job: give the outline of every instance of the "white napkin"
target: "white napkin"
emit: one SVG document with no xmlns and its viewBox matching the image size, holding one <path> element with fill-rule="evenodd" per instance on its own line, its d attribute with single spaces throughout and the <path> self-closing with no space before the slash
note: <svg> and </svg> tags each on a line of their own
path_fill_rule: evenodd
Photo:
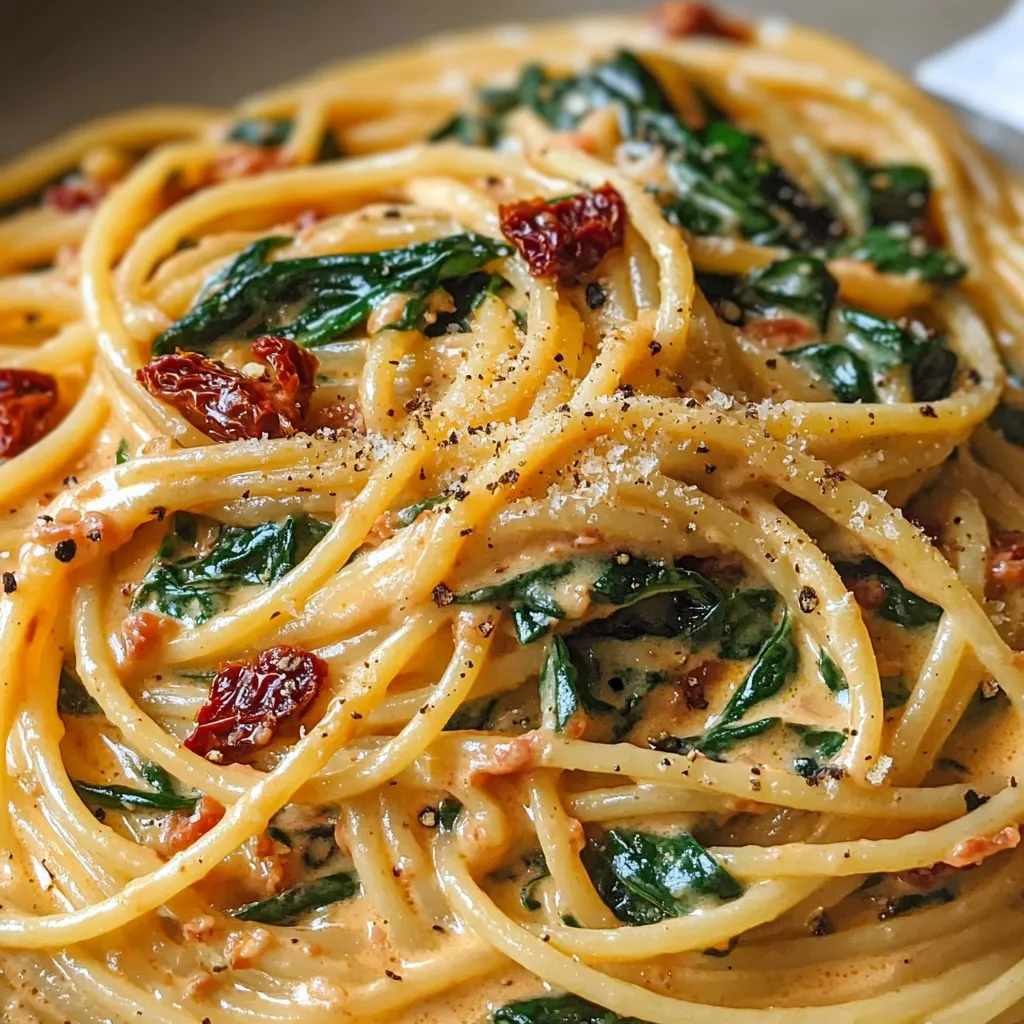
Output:
<svg viewBox="0 0 1024 1024">
<path fill-rule="evenodd" d="M 916 70 L 917 81 L 925 89 L 970 110 L 1024 132 L 1024 0 L 1017 0 L 1003 16 L 985 29 L 921 63 Z"/>
</svg>

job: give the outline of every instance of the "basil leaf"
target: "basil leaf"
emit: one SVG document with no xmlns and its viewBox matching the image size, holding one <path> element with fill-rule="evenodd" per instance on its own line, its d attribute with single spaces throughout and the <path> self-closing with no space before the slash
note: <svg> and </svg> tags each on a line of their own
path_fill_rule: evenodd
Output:
<svg viewBox="0 0 1024 1024">
<path fill-rule="evenodd" d="M 131 610 L 150 609 L 175 618 L 191 628 L 208 620 L 227 605 L 228 595 L 244 584 L 270 584 L 277 581 L 304 559 L 329 528 L 327 524 L 306 515 L 288 517 L 280 522 L 260 524 L 254 527 L 220 524 L 210 549 L 204 555 L 195 551 L 199 520 L 189 514 L 177 513 L 173 530 L 164 541 L 136 591 Z"/>
<path fill-rule="evenodd" d="M 524 1000 L 508 1004 L 495 1011 L 491 1018 L 493 1024 L 647 1024 L 634 1017 L 626 1018 L 572 994 L 566 994 L 561 996 Z"/>
<path fill-rule="evenodd" d="M 784 353 L 787 358 L 802 369 L 823 381 L 829 388 L 837 400 L 843 403 L 853 403 L 859 401 L 867 403 L 877 401 L 877 396 L 870 371 L 864 360 L 840 345 L 824 343 L 789 350 Z"/>
<path fill-rule="evenodd" d="M 88 716 L 101 714 L 102 710 L 100 706 L 88 692 L 73 668 L 66 664 L 62 664 L 58 685 L 58 694 L 57 707 L 60 714 L 75 716 Z"/>
<path fill-rule="evenodd" d="M 328 343 L 365 321 L 377 304 L 391 295 L 402 294 L 408 297 L 402 318 L 389 326 L 396 329 L 413 329 L 422 323 L 429 295 L 446 281 L 475 273 L 488 263 L 512 253 L 510 245 L 471 232 L 399 248 L 363 254 L 342 254 L 264 262 L 270 250 L 291 240 L 277 237 L 259 240 L 246 248 L 216 281 L 217 291 L 204 296 L 188 313 L 160 335 L 153 344 L 154 355 L 180 349 L 200 351 L 231 332 L 245 328 L 248 333 L 276 333 L 311 348 Z"/>
<path fill-rule="evenodd" d="M 710 738 L 717 729 L 739 720 L 754 706 L 778 693 L 797 669 L 799 656 L 792 634 L 791 616 L 787 607 L 773 634 L 765 642 L 744 682 L 734 693 L 721 713 L 717 725 L 707 734 Z"/>
<path fill-rule="evenodd" d="M 587 843 L 585 863 L 600 896 L 618 918 L 628 924 L 655 923 L 668 917 L 683 916 L 693 911 L 701 899 L 711 897 L 721 900 L 731 900 L 742 895 L 742 886 L 688 833 L 664 836 L 616 828 Z"/>
<path fill-rule="evenodd" d="M 171 791 L 160 791 L 150 792 L 118 785 L 98 785 L 72 780 L 73 786 L 84 803 L 103 808 L 133 811 L 144 810 L 193 810 L 199 797 L 183 797 Z"/>
<path fill-rule="evenodd" d="M 887 900 L 885 907 L 878 915 L 879 920 L 887 920 L 930 905 L 951 903 L 955 898 L 955 894 L 946 886 L 926 893 L 909 893 Z"/>
<path fill-rule="evenodd" d="M 908 628 L 912 628 L 937 623 L 942 617 L 943 609 L 906 589 L 896 576 L 883 564 L 873 559 L 864 559 L 857 562 L 835 562 L 834 566 L 844 582 L 852 580 L 876 579 L 885 591 L 885 598 L 876 610 L 882 618 Z"/>
<path fill-rule="evenodd" d="M 241 920 L 285 926 L 296 925 L 303 915 L 311 911 L 323 909 L 333 903 L 347 900 L 355 896 L 360 890 L 358 876 L 353 872 L 341 872 L 321 877 L 311 882 L 298 885 L 265 900 L 244 905 L 232 912 L 232 916 Z"/>
</svg>

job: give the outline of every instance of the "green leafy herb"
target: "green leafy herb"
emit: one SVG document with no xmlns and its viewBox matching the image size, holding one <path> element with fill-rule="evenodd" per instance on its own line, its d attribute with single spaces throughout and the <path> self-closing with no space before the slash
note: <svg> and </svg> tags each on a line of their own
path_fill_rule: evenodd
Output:
<svg viewBox="0 0 1024 1024">
<path fill-rule="evenodd" d="M 848 683 L 841 669 L 824 649 L 820 649 L 818 667 L 821 678 L 828 688 L 835 694 L 848 690 Z"/>
<path fill-rule="evenodd" d="M 102 710 L 100 706 L 88 692 L 75 671 L 71 666 L 64 664 L 61 668 L 58 687 L 58 712 L 63 715 L 76 716 L 88 716 L 101 714 Z"/>
<path fill-rule="evenodd" d="M 684 832 L 673 836 L 664 836 L 616 828 L 589 842 L 583 853 L 584 863 L 602 899 L 619 919 L 629 924 L 647 924 L 690 913 L 702 898 L 733 899 L 742 894 L 742 888 L 690 834 Z"/>
<path fill-rule="evenodd" d="M 580 688 L 577 670 L 574 666 L 565 639 L 555 634 L 548 649 L 539 680 L 540 701 L 544 720 L 551 723 L 554 731 L 565 732 L 571 722 L 583 713 L 585 698 Z"/>
<path fill-rule="evenodd" d="M 405 507 L 394 514 L 395 524 L 401 529 L 409 526 L 423 513 L 451 499 L 449 494 L 445 493 L 428 498 Z"/>
<path fill-rule="evenodd" d="M 1024 446 L 1024 408 L 1005 404 L 1001 404 L 994 411 L 987 422 L 991 429 L 1002 434 L 1006 441 L 1018 446 Z"/>
<path fill-rule="evenodd" d="M 443 286 L 451 296 L 455 310 L 438 312 L 436 320 L 425 328 L 424 333 L 429 337 L 436 337 L 451 333 L 459 333 L 469 331 L 472 312 L 490 295 L 495 295 L 509 286 L 507 281 L 499 275 L 479 271 L 460 278 L 453 278 L 444 282 Z"/>
<path fill-rule="evenodd" d="M 115 465 L 123 465 L 130 459 L 130 451 L 127 439 L 122 438 L 117 447 L 115 454 Z"/>
<path fill-rule="evenodd" d="M 542 851 L 538 851 L 527 859 L 527 867 L 535 870 L 536 874 L 523 885 L 520 894 L 520 904 L 528 911 L 533 912 L 540 909 L 542 904 L 537 900 L 533 894 L 537 885 L 546 878 L 550 877 L 550 872 Z"/>
<path fill-rule="evenodd" d="M 777 717 L 769 717 L 747 723 L 720 726 L 710 730 L 706 736 L 693 738 L 692 749 L 696 749 L 713 760 L 721 760 L 723 755 L 738 743 L 763 734 L 780 724 L 781 719 Z M 678 753 L 687 753 L 689 749 L 679 749 Z M 682 740 L 682 744 L 686 744 L 688 740 Z"/>
<path fill-rule="evenodd" d="M 709 739 L 717 728 L 736 722 L 746 714 L 751 708 L 778 693 L 798 667 L 798 650 L 792 636 L 791 616 L 787 608 L 774 632 L 765 642 L 744 682 L 734 693 L 721 713 L 716 727 L 710 731 L 705 740 Z"/>
<path fill-rule="evenodd" d="M 290 136 L 294 126 L 294 118 L 247 118 L 236 122 L 228 136 L 229 140 L 263 148 L 276 148 L 285 144 Z M 323 134 L 315 162 L 321 162 L 336 159 L 343 155 L 335 133 L 330 129 L 326 129 Z"/>
<path fill-rule="evenodd" d="M 360 887 L 358 877 L 354 872 L 338 872 L 294 887 L 265 900 L 245 905 L 232 912 L 232 916 L 241 920 L 285 926 L 295 925 L 303 915 L 311 911 L 322 909 L 334 903 L 347 900 L 358 894 Z"/>
<path fill-rule="evenodd" d="M 955 895 L 949 888 L 943 887 L 930 892 L 905 894 L 888 900 L 883 910 L 878 914 L 879 920 L 887 920 L 930 905 L 945 904 L 951 902 L 955 899 Z"/>
<path fill-rule="evenodd" d="M 873 559 L 864 559 L 858 562 L 835 562 L 835 567 L 844 582 L 871 579 L 877 580 L 882 586 L 885 596 L 877 611 L 881 617 L 905 627 L 910 628 L 937 623 L 941 619 L 943 612 L 942 608 L 907 590 L 895 575 L 881 563 Z"/>
<path fill-rule="evenodd" d="M 788 359 L 807 372 L 823 381 L 830 389 L 837 400 L 844 403 L 865 402 L 875 402 L 877 397 L 870 372 L 864 360 L 840 345 L 824 343 L 789 350 L 784 353 Z"/>
<path fill-rule="evenodd" d="M 459 814 L 463 808 L 463 804 L 458 800 L 454 798 L 444 798 L 440 803 L 438 807 L 438 821 L 441 831 L 446 832 L 451 832 L 454 827 L 455 822 Z"/>
<path fill-rule="evenodd" d="M 477 730 L 483 730 L 491 727 L 494 711 L 498 703 L 498 697 L 481 698 L 467 702 L 460 706 L 452 716 L 444 727 L 444 731 Z"/>
<path fill-rule="evenodd" d="M 910 693 L 902 676 L 894 676 L 881 678 L 883 705 L 885 709 L 890 710 L 902 707 L 909 701 Z"/>
<path fill-rule="evenodd" d="M 728 598 L 722 606 L 721 617 L 720 657 L 727 660 L 746 660 L 755 656 L 775 631 L 774 614 L 779 598 L 774 591 L 763 589 L 740 590 Z"/>
<path fill-rule="evenodd" d="M 306 515 L 290 516 L 280 522 L 263 524 L 253 527 L 219 524 L 208 551 L 199 554 L 196 549 L 199 521 L 190 514 L 177 513 L 175 517 L 173 530 L 163 542 L 154 561 L 141 581 L 132 603 L 133 610 L 148 608 L 179 620 L 191 628 L 206 621 L 226 606 L 230 592 L 246 584 L 272 584 L 301 562 L 328 530 L 327 524 Z"/>
<path fill-rule="evenodd" d="M 521 645 L 533 642 L 550 631 L 551 620 L 564 618 L 565 612 L 553 595 L 553 584 L 574 570 L 574 562 L 549 563 L 489 587 L 480 588 L 455 597 L 455 604 L 509 604 L 517 637 Z"/>
<path fill-rule="evenodd" d="M 863 236 L 842 241 L 833 250 L 834 255 L 847 257 L 873 264 L 880 272 L 898 275 L 914 275 L 926 282 L 942 285 L 953 285 L 966 274 L 967 268 L 950 254 L 930 247 L 923 238 L 912 234 L 906 225 L 893 225 L 888 227 L 872 227 Z"/>
<path fill-rule="evenodd" d="M 519 1001 L 505 1005 L 495 1011 L 491 1018 L 493 1024 L 645 1024 L 645 1022 L 633 1017 L 626 1018 L 572 994 Z"/>
<path fill-rule="evenodd" d="M 844 745 L 847 737 L 844 732 L 821 730 L 817 730 L 811 727 L 793 724 L 788 727 L 800 736 L 804 746 L 810 750 L 819 761 L 827 761 L 832 759 Z"/>
<path fill-rule="evenodd" d="M 190 797 L 180 796 L 171 789 L 151 792 L 118 785 L 105 786 L 73 781 L 74 788 L 84 803 L 103 808 L 133 811 L 146 810 L 193 810 L 199 797 Z"/>
<path fill-rule="evenodd" d="M 365 321 L 375 306 L 388 297 L 399 293 L 408 297 L 402 317 L 388 327 L 407 331 L 421 326 L 430 294 L 455 279 L 476 273 L 486 264 L 512 253 L 509 245 L 477 234 L 467 233 L 379 252 L 331 255 L 265 262 L 271 250 L 291 241 L 284 237 L 263 238 L 247 247 L 206 290 L 196 305 L 154 341 L 154 355 L 179 349 L 199 351 L 233 331 L 280 334 L 308 347 L 327 344 Z"/>
<path fill-rule="evenodd" d="M 758 310 L 763 314 L 771 314 L 780 310 L 795 313 L 808 319 L 823 332 L 838 294 L 838 284 L 821 261 L 808 256 L 793 256 L 759 268 L 747 275 L 745 284 L 746 302 L 740 304 Z"/>
<path fill-rule="evenodd" d="M 931 193 L 931 181 L 928 172 L 921 166 L 892 164 L 879 166 L 871 166 L 849 157 L 844 162 L 856 181 L 867 223 L 871 226 L 884 226 L 893 224 L 918 225 L 924 220 Z"/>
</svg>

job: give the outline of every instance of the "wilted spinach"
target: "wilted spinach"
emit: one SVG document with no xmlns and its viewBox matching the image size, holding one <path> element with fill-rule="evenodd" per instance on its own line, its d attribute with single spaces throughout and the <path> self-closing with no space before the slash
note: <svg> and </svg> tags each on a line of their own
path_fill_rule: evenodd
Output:
<svg viewBox="0 0 1024 1024">
<path fill-rule="evenodd" d="M 324 876 L 311 882 L 298 885 L 267 899 L 245 905 L 232 912 L 232 916 L 241 920 L 285 926 L 295 925 L 304 914 L 354 897 L 360 890 L 358 876 L 353 872 L 347 871 Z"/>
</svg>

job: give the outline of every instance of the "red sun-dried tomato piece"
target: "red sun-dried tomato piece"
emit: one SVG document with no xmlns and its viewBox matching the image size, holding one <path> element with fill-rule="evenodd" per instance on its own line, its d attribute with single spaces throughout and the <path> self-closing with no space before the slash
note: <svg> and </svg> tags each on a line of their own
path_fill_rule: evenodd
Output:
<svg viewBox="0 0 1024 1024">
<path fill-rule="evenodd" d="M 236 760 L 240 755 L 268 744 L 282 721 L 303 711 L 315 697 L 328 672 L 326 663 L 316 655 L 297 647 L 281 645 L 261 652 L 253 662 L 222 663 L 214 678 L 208 700 L 200 710 L 193 729 L 184 742 L 187 748 L 218 763 Z"/>
<path fill-rule="evenodd" d="M 193 352 L 178 352 L 159 356 L 137 372 L 137 379 L 154 396 L 178 409 L 191 424 L 216 441 L 289 436 L 302 428 L 306 419 L 318 363 L 313 355 L 289 340 L 274 336 L 265 336 L 254 343 L 254 354 L 265 358 L 272 372 L 272 380 L 251 378 L 231 367 Z"/>
<path fill-rule="evenodd" d="M 579 193 L 551 203 L 540 197 L 499 206 L 502 233 L 518 248 L 534 277 L 553 277 L 570 284 L 581 275 L 597 267 L 610 250 L 622 245 L 626 218 L 626 205 L 616 189 L 607 183 L 592 191 Z"/>
<path fill-rule="evenodd" d="M 745 333 L 750 337 L 780 351 L 785 351 L 794 347 L 805 345 L 818 337 L 817 331 L 806 321 L 796 317 L 771 317 L 752 321 L 747 324 Z"/>
<path fill-rule="evenodd" d="M 1024 533 L 1013 531 L 998 531 L 993 534 L 989 570 L 989 578 L 993 581 L 1009 587 L 1015 587 L 1024 582 Z"/>
<path fill-rule="evenodd" d="M 52 425 L 51 414 L 57 400 L 57 385 L 54 376 L 33 370 L 0 368 L 0 457 L 9 457 L 21 453 L 46 434 Z"/>
<path fill-rule="evenodd" d="M 651 23 L 667 38 L 680 39 L 692 36 L 706 36 L 731 39 L 740 42 L 748 42 L 754 37 L 750 26 L 743 21 L 720 14 L 715 7 L 709 4 L 671 0 L 654 8 L 650 16 Z"/>
<path fill-rule="evenodd" d="M 104 184 L 94 179 L 74 176 L 49 186 L 43 192 L 42 202 L 44 206 L 63 212 L 74 212 L 84 209 L 91 209 L 98 205 L 107 190 Z"/>
</svg>

